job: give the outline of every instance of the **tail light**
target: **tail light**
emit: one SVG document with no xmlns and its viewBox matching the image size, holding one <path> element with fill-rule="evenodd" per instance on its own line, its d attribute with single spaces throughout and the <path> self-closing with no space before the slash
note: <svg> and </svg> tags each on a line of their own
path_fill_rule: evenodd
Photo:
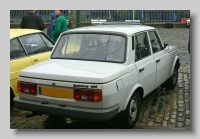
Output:
<svg viewBox="0 0 200 139">
<path fill-rule="evenodd" d="M 32 94 L 36 94 L 37 92 L 37 88 L 36 84 L 32 83 L 30 83 L 18 81 L 17 84 L 17 88 L 19 92 L 28 93 Z"/>
<path fill-rule="evenodd" d="M 93 101 L 101 101 L 102 97 L 102 91 L 98 89 L 93 90 L 81 89 L 74 89 L 74 99 L 84 100 Z"/>
</svg>

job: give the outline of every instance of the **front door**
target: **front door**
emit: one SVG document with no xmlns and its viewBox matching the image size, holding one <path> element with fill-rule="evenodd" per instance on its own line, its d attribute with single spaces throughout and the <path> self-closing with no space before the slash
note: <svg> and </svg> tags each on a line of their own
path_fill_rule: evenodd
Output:
<svg viewBox="0 0 200 139">
<path fill-rule="evenodd" d="M 150 41 L 153 53 L 154 58 L 155 56 L 156 64 L 156 68 L 157 72 L 156 77 L 156 86 L 154 87 L 157 87 L 167 80 L 169 78 L 170 74 L 170 54 L 166 51 L 165 51 L 163 46 L 162 45 L 161 40 L 160 40 L 158 35 L 156 31 L 154 30 L 155 31 L 150 31 L 148 32 L 149 34 Z"/>
</svg>

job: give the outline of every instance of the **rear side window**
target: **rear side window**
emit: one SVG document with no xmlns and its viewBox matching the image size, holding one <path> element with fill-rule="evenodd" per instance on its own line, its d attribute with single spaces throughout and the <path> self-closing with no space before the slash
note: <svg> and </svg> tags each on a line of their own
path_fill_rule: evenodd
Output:
<svg viewBox="0 0 200 139">
<path fill-rule="evenodd" d="M 25 50 L 23 48 L 21 44 L 18 39 L 19 38 L 15 38 L 15 39 L 10 40 L 10 60 L 15 59 L 21 58 L 26 56 Z"/>
<path fill-rule="evenodd" d="M 21 40 L 29 56 L 30 55 L 37 54 L 45 52 L 49 51 L 48 50 L 48 49 L 46 45 L 43 40 L 39 34 L 32 34 L 28 35 L 20 37 Z"/>
</svg>

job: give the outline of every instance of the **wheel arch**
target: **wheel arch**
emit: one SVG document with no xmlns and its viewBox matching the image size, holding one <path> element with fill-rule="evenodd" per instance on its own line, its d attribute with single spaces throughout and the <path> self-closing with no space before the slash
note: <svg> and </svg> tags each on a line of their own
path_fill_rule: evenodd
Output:
<svg viewBox="0 0 200 139">
<path fill-rule="evenodd" d="M 13 98 L 14 98 L 15 94 L 14 96 L 14 92 L 12 86 L 10 86 L 10 99 Z"/>
<path fill-rule="evenodd" d="M 173 64 L 170 72 L 170 76 L 171 76 L 174 68 L 177 63 L 178 65 L 178 70 L 180 66 L 179 59 L 179 58 L 180 57 L 176 56 L 173 62 Z"/>
<path fill-rule="evenodd" d="M 124 106 L 124 110 L 125 110 L 127 106 L 129 101 L 133 94 L 137 91 L 140 98 L 140 102 L 142 100 L 144 96 L 144 92 L 143 88 L 141 84 L 136 84 L 132 89 L 128 96 L 126 100 L 126 102 Z"/>
</svg>

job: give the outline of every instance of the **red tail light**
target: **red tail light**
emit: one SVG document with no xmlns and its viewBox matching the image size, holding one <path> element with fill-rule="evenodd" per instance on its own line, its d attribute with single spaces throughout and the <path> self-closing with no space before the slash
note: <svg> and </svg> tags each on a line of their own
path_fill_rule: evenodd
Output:
<svg viewBox="0 0 200 139">
<path fill-rule="evenodd" d="M 102 97 L 102 91 L 98 89 L 94 90 L 80 89 L 74 89 L 74 99 L 84 100 L 95 101 L 101 101 Z"/>
<path fill-rule="evenodd" d="M 88 94 L 88 100 L 93 101 L 94 100 L 94 96 L 92 91 L 91 90 Z"/>
<path fill-rule="evenodd" d="M 37 92 L 37 88 L 36 84 L 32 83 L 30 83 L 18 81 L 17 84 L 17 88 L 19 92 L 28 93 L 32 94 L 36 94 Z"/>
<path fill-rule="evenodd" d="M 78 89 L 74 89 L 74 99 L 81 99 L 81 93 Z"/>
</svg>

